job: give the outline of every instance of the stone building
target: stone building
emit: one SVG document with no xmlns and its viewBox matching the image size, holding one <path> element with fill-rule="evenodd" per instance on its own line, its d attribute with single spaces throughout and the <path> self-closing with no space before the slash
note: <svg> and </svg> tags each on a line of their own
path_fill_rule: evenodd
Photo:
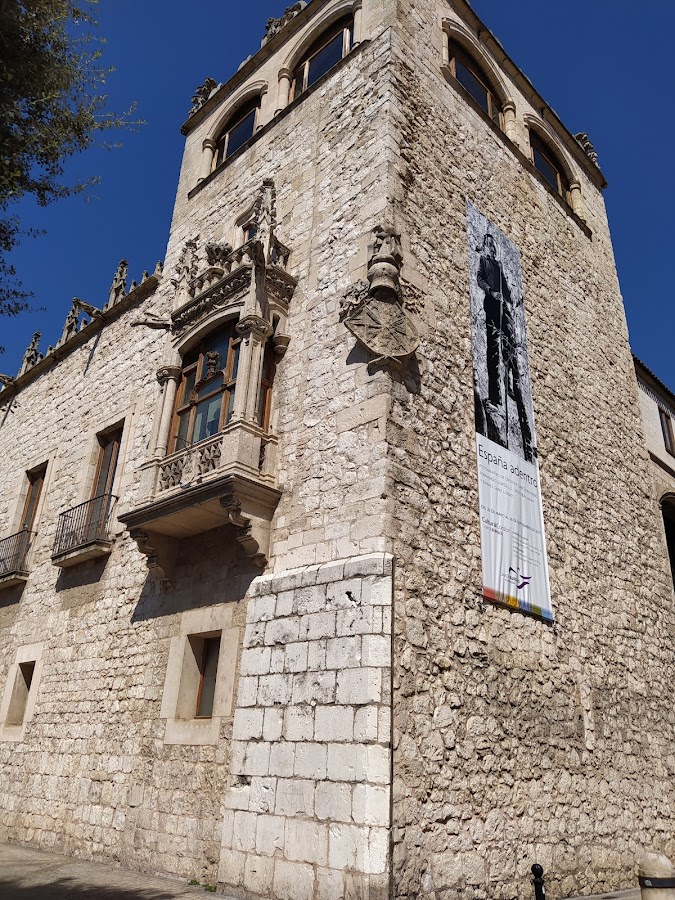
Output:
<svg viewBox="0 0 675 900">
<path fill-rule="evenodd" d="M 17 378 L 4 378 L 0 401 L 0 838 L 281 900 L 528 897 L 530 864 L 543 864 L 552 897 L 629 887 L 642 848 L 675 851 L 671 685 L 675 620 L 671 578 L 641 425 L 637 389 L 602 194 L 605 183 L 587 136 L 571 134 L 464 0 L 312 0 L 269 22 L 261 48 L 224 86 L 209 80 L 194 97 L 165 264 L 129 287 L 122 262 L 108 299 L 95 308 L 74 300 L 61 340 L 42 357 L 36 335 Z M 520 249 L 554 624 L 483 601 L 467 256 L 467 200 Z"/>
<path fill-rule="evenodd" d="M 675 394 L 640 360 L 634 355 L 634 360 L 645 440 L 650 459 L 653 478 L 653 502 L 661 508 L 667 552 L 675 585 L 675 433 L 673 429 L 673 420 L 675 416 Z"/>
</svg>

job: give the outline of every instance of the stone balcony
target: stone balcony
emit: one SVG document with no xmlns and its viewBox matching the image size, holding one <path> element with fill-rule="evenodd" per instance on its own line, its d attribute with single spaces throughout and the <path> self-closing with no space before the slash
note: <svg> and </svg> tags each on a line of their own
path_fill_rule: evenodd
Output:
<svg viewBox="0 0 675 900">
<path fill-rule="evenodd" d="M 14 587 L 25 584 L 28 579 L 27 558 L 31 540 L 34 535 L 24 528 L 23 530 L 0 541 L 0 589 Z"/>
<path fill-rule="evenodd" d="M 109 524 L 117 498 L 109 494 L 104 494 L 63 512 L 59 516 L 55 541 L 52 556 L 53 565 L 65 568 L 93 559 L 109 555 L 112 549 L 112 540 L 109 533 Z"/>
<path fill-rule="evenodd" d="M 245 555 L 262 568 L 266 564 L 269 551 L 270 524 L 281 493 L 275 483 L 274 475 L 276 460 L 277 439 L 249 421 L 235 421 L 227 426 L 217 435 L 188 448 L 145 464 L 142 471 L 142 499 L 137 506 L 118 517 L 126 525 L 142 552 L 148 556 L 148 565 L 153 576 L 160 582 L 171 582 L 178 541 L 222 526 L 231 526 L 232 538 L 240 544 Z"/>
</svg>

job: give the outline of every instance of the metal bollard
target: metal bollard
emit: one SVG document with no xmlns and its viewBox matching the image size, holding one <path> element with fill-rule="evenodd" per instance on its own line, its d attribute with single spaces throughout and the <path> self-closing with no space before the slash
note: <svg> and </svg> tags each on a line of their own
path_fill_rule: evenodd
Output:
<svg viewBox="0 0 675 900">
<path fill-rule="evenodd" d="M 675 873 L 669 859 L 662 855 L 653 853 L 647 853 L 640 862 L 638 872 L 638 878 L 642 900 L 675 900 Z"/>
<path fill-rule="evenodd" d="M 533 880 L 535 900 L 546 900 L 543 874 L 544 874 L 542 866 L 534 863 L 531 868 Z"/>
</svg>

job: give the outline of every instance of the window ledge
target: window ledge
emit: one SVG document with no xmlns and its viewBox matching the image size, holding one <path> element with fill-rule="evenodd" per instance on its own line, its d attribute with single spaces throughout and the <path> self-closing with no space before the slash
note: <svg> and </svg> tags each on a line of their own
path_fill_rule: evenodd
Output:
<svg viewBox="0 0 675 900">
<path fill-rule="evenodd" d="M 451 73 L 448 67 L 444 66 L 440 68 L 446 81 L 460 96 L 482 119 L 489 126 L 492 131 L 512 153 L 524 167 L 547 191 L 550 195 L 559 205 L 564 213 L 575 222 L 588 239 L 592 240 L 592 231 L 586 223 L 574 211 L 570 205 L 550 184 L 521 150 L 485 112 L 480 105 Z"/>
<path fill-rule="evenodd" d="M 184 719 L 170 718 L 166 720 L 166 728 L 163 743 L 167 745 L 190 745 L 197 746 L 216 745 L 219 741 L 221 717 L 215 716 L 207 719 Z"/>
<path fill-rule="evenodd" d="M 237 159 L 295 109 L 306 99 L 320 88 L 334 75 L 344 67 L 351 60 L 370 44 L 370 40 L 365 39 L 358 44 L 341 60 L 298 97 L 282 110 L 263 126 L 244 144 L 234 153 L 225 160 L 213 171 L 188 192 L 188 199 L 192 199 L 205 187 L 217 178 L 233 161 Z"/>
</svg>

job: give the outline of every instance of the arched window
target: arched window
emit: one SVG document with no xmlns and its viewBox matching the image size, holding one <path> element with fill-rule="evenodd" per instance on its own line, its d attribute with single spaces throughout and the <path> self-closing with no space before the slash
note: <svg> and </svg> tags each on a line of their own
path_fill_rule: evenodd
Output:
<svg viewBox="0 0 675 900">
<path fill-rule="evenodd" d="M 260 98 L 256 97 L 238 109 L 228 120 L 216 140 L 216 148 L 212 167 L 215 168 L 245 144 L 254 134 L 260 103 Z"/>
<path fill-rule="evenodd" d="M 196 347 L 186 354 L 183 360 L 181 382 L 178 389 L 172 436 L 172 451 L 178 451 L 215 435 L 229 422 L 233 415 L 241 339 L 234 328 L 236 323 L 234 319 L 225 326 L 211 333 Z"/>
<path fill-rule="evenodd" d="M 351 16 L 340 20 L 325 32 L 321 36 L 309 49 L 293 72 L 293 86 L 291 99 L 295 98 L 312 85 L 349 53 L 353 45 L 353 19 Z"/>
<path fill-rule="evenodd" d="M 532 161 L 537 169 L 551 185 L 559 195 L 569 202 L 570 192 L 569 181 L 553 150 L 531 129 L 529 133 L 530 138 L 531 154 Z"/>
<path fill-rule="evenodd" d="M 672 577 L 674 586 L 675 586 L 675 501 L 671 498 L 664 498 L 661 504 L 666 541 Z"/>
<path fill-rule="evenodd" d="M 450 41 L 448 47 L 448 65 L 452 74 L 495 123 L 502 128 L 502 107 L 494 90 L 491 86 L 489 80 L 479 65 L 454 41 Z"/>
</svg>

